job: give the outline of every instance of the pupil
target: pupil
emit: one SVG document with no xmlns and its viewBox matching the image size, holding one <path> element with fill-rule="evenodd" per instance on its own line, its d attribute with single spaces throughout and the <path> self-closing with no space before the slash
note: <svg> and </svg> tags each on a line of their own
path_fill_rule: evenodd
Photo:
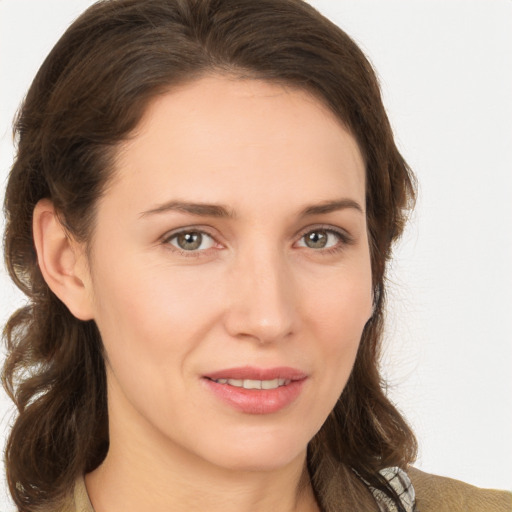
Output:
<svg viewBox="0 0 512 512">
<path fill-rule="evenodd" d="M 322 248 L 326 246 L 327 240 L 327 236 L 325 231 L 316 231 L 309 233 L 306 237 L 306 245 L 311 248 Z"/>
<path fill-rule="evenodd" d="M 178 236 L 178 244 L 182 249 L 187 250 L 193 250 L 199 248 L 202 242 L 202 234 L 195 232 L 185 233 Z"/>
</svg>

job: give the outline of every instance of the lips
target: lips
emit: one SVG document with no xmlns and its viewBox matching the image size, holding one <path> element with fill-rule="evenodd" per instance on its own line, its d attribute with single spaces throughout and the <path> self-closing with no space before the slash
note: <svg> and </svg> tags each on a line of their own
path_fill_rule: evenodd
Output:
<svg viewBox="0 0 512 512">
<path fill-rule="evenodd" d="M 307 379 L 307 375 L 302 371 L 288 367 L 277 367 L 266 369 L 251 367 L 238 367 L 213 372 L 204 376 L 203 380 L 209 390 L 224 403 L 241 412 L 249 414 L 270 414 L 275 413 L 289 406 L 298 398 Z"/>
</svg>

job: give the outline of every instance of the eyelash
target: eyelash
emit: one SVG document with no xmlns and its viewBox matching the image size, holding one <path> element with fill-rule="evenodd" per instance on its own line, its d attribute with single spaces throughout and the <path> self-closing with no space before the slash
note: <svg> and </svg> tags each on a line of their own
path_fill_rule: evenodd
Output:
<svg viewBox="0 0 512 512">
<path fill-rule="evenodd" d="M 303 240 L 305 236 L 311 233 L 322 231 L 328 234 L 334 235 L 338 238 L 338 242 L 333 247 L 317 249 L 309 248 L 313 251 L 321 255 L 330 255 L 338 253 L 346 249 L 346 247 L 354 244 L 355 240 L 345 231 L 328 226 L 322 225 L 309 227 L 301 232 L 298 240 Z M 307 249 L 309 247 L 303 247 Z"/>
<path fill-rule="evenodd" d="M 205 235 L 213 240 L 213 245 L 219 245 L 215 237 L 203 228 L 188 227 L 190 228 L 178 230 L 180 231 L 173 232 L 163 237 L 162 242 L 166 247 L 169 250 L 181 256 L 188 257 L 200 257 L 210 252 L 212 248 L 205 249 L 201 250 L 185 250 L 175 246 L 171 244 L 171 240 L 175 239 L 181 235 L 196 233 L 204 236 Z"/>
<path fill-rule="evenodd" d="M 334 235 L 338 238 L 338 242 L 333 247 L 316 249 L 310 248 L 312 252 L 322 255 L 331 255 L 342 251 L 348 246 L 353 244 L 354 240 L 347 232 L 336 229 L 330 226 L 324 226 L 320 225 L 307 228 L 300 233 L 298 240 L 303 240 L 305 236 L 316 231 L 322 231 L 328 234 Z M 167 235 L 162 238 L 162 243 L 173 252 L 185 257 L 200 257 L 211 251 L 211 248 L 200 250 L 183 250 L 171 244 L 171 240 L 175 239 L 181 235 L 195 233 L 211 238 L 215 246 L 218 243 L 214 236 L 206 231 L 202 228 L 189 227 Z M 308 249 L 307 246 L 301 248 Z"/>
</svg>

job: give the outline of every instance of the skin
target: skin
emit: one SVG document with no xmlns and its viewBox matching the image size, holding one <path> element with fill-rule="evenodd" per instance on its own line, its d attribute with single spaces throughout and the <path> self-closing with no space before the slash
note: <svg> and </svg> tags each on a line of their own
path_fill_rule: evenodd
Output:
<svg viewBox="0 0 512 512">
<path fill-rule="evenodd" d="M 96 320 L 106 351 L 111 446 L 105 462 L 85 479 L 95 512 L 166 511 L 304 511 L 318 510 L 310 486 L 299 485 L 304 468 L 307 444 L 321 427 L 348 380 L 364 326 L 372 312 L 371 273 L 365 210 L 365 176 L 363 160 L 355 140 L 327 108 L 306 92 L 260 81 L 210 75 L 154 99 L 133 136 L 118 149 L 114 180 L 98 204 L 96 225 L 89 254 L 63 234 L 50 202 L 44 201 L 36 206 L 34 230 L 41 268 L 53 290 L 78 318 Z M 272 414 L 247 414 L 223 402 L 205 386 L 205 373 L 245 365 L 267 368 L 289 365 L 307 375 L 297 400 Z M 180 248 L 177 232 L 204 232 L 202 245 L 193 251 Z M 176 202 L 224 206 L 224 217 L 210 211 L 190 211 L 190 207 L 171 208 Z M 326 247 L 308 246 L 305 233 L 323 235 Z M 324 212 L 315 206 L 338 203 Z"/>
</svg>

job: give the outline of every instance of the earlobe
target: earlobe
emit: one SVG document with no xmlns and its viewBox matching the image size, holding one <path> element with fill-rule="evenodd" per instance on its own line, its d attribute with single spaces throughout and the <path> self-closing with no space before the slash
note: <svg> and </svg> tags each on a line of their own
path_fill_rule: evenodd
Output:
<svg viewBox="0 0 512 512">
<path fill-rule="evenodd" d="M 78 243 L 73 241 L 59 219 L 53 203 L 47 199 L 42 199 L 35 206 L 33 216 L 33 234 L 39 266 L 44 279 L 50 288 L 68 308 L 75 317 L 81 320 L 89 320 L 93 318 L 92 304 L 89 287 L 90 280 L 84 264 L 85 256 Z"/>
</svg>

